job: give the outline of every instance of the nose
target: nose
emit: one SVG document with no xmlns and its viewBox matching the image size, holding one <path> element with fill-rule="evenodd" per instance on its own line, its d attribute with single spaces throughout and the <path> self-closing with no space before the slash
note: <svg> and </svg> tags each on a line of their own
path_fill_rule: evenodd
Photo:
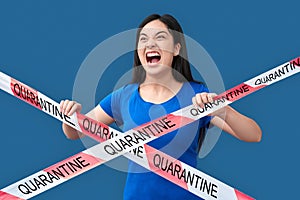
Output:
<svg viewBox="0 0 300 200">
<path fill-rule="evenodd" d="M 156 47 L 156 43 L 154 39 L 153 40 L 152 38 L 148 40 L 146 44 L 146 48 L 150 48 L 149 49 Z"/>
</svg>

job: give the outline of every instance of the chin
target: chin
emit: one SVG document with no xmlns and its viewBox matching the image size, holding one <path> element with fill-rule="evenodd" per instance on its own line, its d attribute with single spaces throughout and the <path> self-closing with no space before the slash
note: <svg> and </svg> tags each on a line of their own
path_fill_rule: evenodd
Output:
<svg viewBox="0 0 300 200">
<path fill-rule="evenodd" d="M 164 66 L 160 64 L 154 65 L 153 64 L 149 65 L 146 64 L 144 68 L 146 72 L 147 75 L 154 76 L 164 76 L 171 71 L 171 67 Z"/>
</svg>

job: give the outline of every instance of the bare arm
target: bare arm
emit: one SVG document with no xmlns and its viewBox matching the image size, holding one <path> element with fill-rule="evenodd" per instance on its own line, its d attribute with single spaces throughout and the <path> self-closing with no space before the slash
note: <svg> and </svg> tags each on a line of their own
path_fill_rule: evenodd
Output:
<svg viewBox="0 0 300 200">
<path fill-rule="evenodd" d="M 240 113 L 229 106 L 226 106 L 226 107 L 211 114 L 213 117 L 210 123 L 220 128 L 224 131 L 228 133 L 241 140 L 248 142 L 258 142 L 260 141 L 262 136 L 262 132 L 260 128 L 256 122 L 252 119 Z M 197 106 L 203 107 L 205 103 L 212 102 L 213 102 L 213 97 L 217 95 L 216 94 L 210 93 L 201 93 L 196 95 L 193 99 L 193 103 Z"/>
<path fill-rule="evenodd" d="M 252 119 L 238 112 L 231 107 L 226 105 L 225 110 L 225 115 L 221 114 L 222 115 L 216 115 L 212 118 L 211 123 L 216 126 L 220 128 L 224 131 L 232 135 L 241 140 L 248 142 L 258 142 L 260 141 L 262 136 L 262 132 L 260 128 L 256 122 Z"/>
<path fill-rule="evenodd" d="M 112 118 L 108 115 L 105 112 L 100 106 L 101 105 L 97 105 L 97 106 L 87 113 L 86 116 L 87 116 L 95 120 L 103 122 L 103 123 L 108 125 L 114 122 L 114 119 Z M 61 101 L 60 105 L 61 111 L 65 114 L 70 116 L 71 115 L 75 112 L 81 112 L 81 108 L 82 108 L 80 104 L 74 101 L 64 100 L 65 101 Z M 67 138 L 70 139 L 74 140 L 84 136 L 82 133 L 64 123 L 63 122 L 62 127 L 63 131 Z"/>
</svg>

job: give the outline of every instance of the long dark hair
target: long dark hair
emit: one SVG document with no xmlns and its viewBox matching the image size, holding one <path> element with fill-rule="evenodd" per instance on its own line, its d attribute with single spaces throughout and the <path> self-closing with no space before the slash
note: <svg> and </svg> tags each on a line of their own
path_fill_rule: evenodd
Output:
<svg viewBox="0 0 300 200">
<path fill-rule="evenodd" d="M 180 82 L 191 81 L 198 82 L 193 79 L 191 72 L 190 65 L 188 58 L 186 44 L 182 29 L 180 25 L 176 19 L 172 16 L 168 14 L 162 15 L 163 16 L 156 14 L 152 14 L 144 19 L 138 28 L 136 38 L 136 43 L 134 55 L 134 63 L 132 83 L 140 83 L 144 82 L 146 74 L 144 68 L 140 67 L 142 65 L 138 55 L 137 49 L 139 38 L 140 33 L 143 27 L 150 22 L 155 20 L 159 20 L 165 24 L 169 30 L 174 39 L 174 44 L 179 43 L 181 46 L 179 54 L 173 58 L 172 68 L 180 73 L 173 73 L 173 77 Z"/>
<path fill-rule="evenodd" d="M 181 46 L 179 54 L 173 58 L 172 67 L 174 70 L 172 72 L 173 76 L 177 81 L 182 82 L 188 81 L 191 82 L 196 82 L 200 84 L 204 83 L 194 80 L 192 75 L 190 65 L 188 58 L 186 44 L 182 28 L 176 19 L 172 16 L 168 14 L 160 15 L 156 14 L 152 14 L 144 19 L 138 28 L 136 38 L 136 42 L 134 56 L 133 74 L 132 83 L 143 83 L 146 77 L 146 73 L 143 67 L 139 67 L 142 65 L 138 55 L 137 49 L 140 33 L 143 27 L 150 22 L 155 20 L 159 20 L 165 24 L 169 30 L 174 39 L 174 44 L 179 43 Z M 202 127 L 199 132 L 197 152 L 199 152 L 205 137 L 208 124 L 206 127 Z M 180 73 L 174 73 L 175 70 Z"/>
</svg>

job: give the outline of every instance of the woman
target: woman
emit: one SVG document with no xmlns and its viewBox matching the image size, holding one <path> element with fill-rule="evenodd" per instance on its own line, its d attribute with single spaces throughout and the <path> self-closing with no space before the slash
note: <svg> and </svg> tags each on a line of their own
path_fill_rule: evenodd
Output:
<svg viewBox="0 0 300 200">
<path fill-rule="evenodd" d="M 116 122 L 125 131 L 129 130 L 163 115 L 174 111 L 191 104 L 202 107 L 207 103 L 213 101 L 214 93 L 209 93 L 207 88 L 201 83 L 194 80 L 191 74 L 189 62 L 184 58 L 187 58 L 186 46 L 182 29 L 176 19 L 169 15 L 162 16 L 154 14 L 149 16 L 141 23 L 137 32 L 136 47 L 134 58 L 134 70 L 132 82 L 109 95 L 105 98 L 94 108 L 87 115 L 106 124 L 110 124 Z M 202 130 L 210 124 L 219 127 L 224 131 L 243 141 L 252 142 L 259 142 L 261 138 L 261 130 L 255 121 L 241 114 L 228 105 L 225 108 L 184 127 L 178 131 L 174 131 L 149 143 L 150 145 L 163 151 L 194 167 L 195 167 L 199 148 L 204 137 Z M 124 199 L 200 199 L 194 195 L 151 172 L 145 173 L 133 173 L 144 169 L 133 162 L 130 162 L 126 186 L 124 190 Z M 74 101 L 65 100 L 61 102 L 61 109 L 64 114 L 71 115 L 75 112 L 81 112 L 81 105 Z M 77 139 L 83 135 L 64 123 L 63 130 L 66 136 L 70 139 Z"/>
</svg>

